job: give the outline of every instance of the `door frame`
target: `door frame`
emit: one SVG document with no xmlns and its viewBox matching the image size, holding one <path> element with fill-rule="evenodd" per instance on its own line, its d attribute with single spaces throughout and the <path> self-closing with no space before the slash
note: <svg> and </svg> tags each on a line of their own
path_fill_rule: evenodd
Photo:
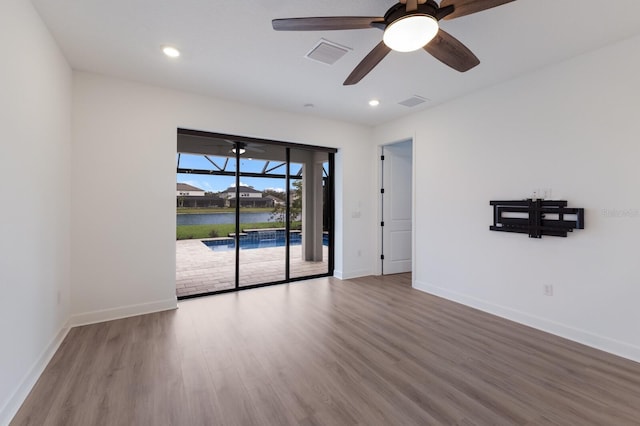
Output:
<svg viewBox="0 0 640 426">
<path fill-rule="evenodd" d="M 392 141 L 381 143 L 376 146 L 376 171 L 377 175 L 376 182 L 377 204 L 377 218 L 376 229 L 377 241 L 376 264 L 375 271 L 376 275 L 382 275 L 382 261 L 380 257 L 383 252 L 383 230 L 381 226 L 383 219 L 383 199 L 384 195 L 381 190 L 383 186 L 383 163 L 381 159 L 385 147 L 401 143 L 411 142 L 411 160 L 412 164 L 411 183 L 411 239 L 411 251 L 412 287 L 414 284 L 417 270 L 416 253 L 416 226 L 415 228 L 416 217 L 415 213 L 416 209 L 416 187 L 415 183 L 416 169 L 416 139 L 414 135 Z"/>
<path fill-rule="evenodd" d="M 181 128 L 177 128 L 177 135 L 187 135 L 218 139 L 230 140 L 234 142 L 236 147 L 235 156 L 237 167 L 234 173 L 236 187 L 235 196 L 236 201 L 235 212 L 235 262 L 234 287 L 215 291 L 209 291 L 191 295 L 178 296 L 177 300 L 182 300 L 206 296 L 240 291 L 274 285 L 284 284 L 317 278 L 333 276 L 335 271 L 335 239 L 336 221 L 335 210 L 336 204 L 335 195 L 336 163 L 335 159 L 338 149 L 329 147 L 310 145 L 235 135 L 217 133 Z M 267 175 L 252 173 L 242 173 L 240 166 L 241 152 L 239 143 L 255 143 L 253 142 L 284 147 L 286 155 L 286 170 L 285 174 L 286 184 L 286 197 L 285 252 L 285 279 L 277 281 L 240 286 L 240 246 L 239 242 L 240 234 L 239 230 L 240 220 L 240 199 L 239 192 L 241 176 L 260 177 L 271 177 Z M 291 195 L 290 180 L 292 176 L 290 168 L 291 161 L 290 154 L 292 149 L 326 153 L 328 157 L 328 176 L 323 178 L 328 196 L 325 201 L 328 212 L 327 223 L 329 229 L 328 236 L 328 268 L 327 273 L 290 277 L 290 229 L 289 214 Z M 203 170 L 181 169 L 178 164 L 176 173 L 215 175 L 229 175 L 222 172 Z M 325 193 L 323 188 L 323 197 Z"/>
</svg>

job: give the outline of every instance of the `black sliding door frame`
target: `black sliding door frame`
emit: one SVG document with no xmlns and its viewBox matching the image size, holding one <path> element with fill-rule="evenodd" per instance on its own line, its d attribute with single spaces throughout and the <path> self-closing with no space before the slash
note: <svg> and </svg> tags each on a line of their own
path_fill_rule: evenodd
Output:
<svg viewBox="0 0 640 426">
<path fill-rule="evenodd" d="M 290 218 L 291 208 L 290 204 L 291 198 L 290 184 L 291 180 L 290 171 L 290 148 L 286 146 L 286 160 L 285 195 L 286 193 L 285 200 L 286 204 L 285 209 L 285 275 L 285 281 L 290 281 L 290 238 L 291 222 Z"/>
<path fill-rule="evenodd" d="M 235 230 L 234 234 L 235 248 L 235 290 L 239 290 L 240 262 L 240 180 L 240 166 L 241 144 L 237 142 L 234 145 L 234 151 L 236 158 L 235 185 Z"/>
<path fill-rule="evenodd" d="M 323 277 L 333 276 L 335 264 L 335 184 L 334 180 L 335 154 L 338 149 L 285 142 L 214 133 L 185 129 L 178 129 L 178 136 L 183 135 L 224 140 L 228 142 L 233 141 L 233 153 L 235 154 L 236 166 L 235 172 L 220 170 L 205 170 L 180 168 L 178 163 L 177 173 L 231 176 L 235 176 L 235 230 L 234 234 L 235 256 L 235 272 L 234 287 L 221 290 L 190 295 L 179 296 L 177 299 L 181 300 L 210 295 L 226 293 Z M 285 217 L 285 279 L 276 281 L 242 286 L 240 284 L 240 238 L 241 234 L 240 189 L 241 176 L 252 177 L 285 179 L 285 194 L 286 198 Z M 308 275 L 297 277 L 291 277 L 290 272 L 291 234 L 291 179 L 303 179 L 299 176 L 291 176 L 291 149 L 298 149 L 316 152 L 325 152 L 328 156 L 328 172 L 324 184 L 328 186 L 326 199 L 328 214 L 328 265 L 326 273 Z M 285 174 L 243 173 L 240 166 L 241 162 L 241 148 L 248 143 L 257 143 L 281 146 L 285 149 L 286 167 Z"/>
</svg>

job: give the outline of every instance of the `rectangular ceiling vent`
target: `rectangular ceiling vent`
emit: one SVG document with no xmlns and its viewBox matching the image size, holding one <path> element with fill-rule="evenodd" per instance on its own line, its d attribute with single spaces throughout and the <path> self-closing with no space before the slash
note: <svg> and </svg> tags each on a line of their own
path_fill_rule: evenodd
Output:
<svg viewBox="0 0 640 426">
<path fill-rule="evenodd" d="M 305 56 L 306 58 L 329 65 L 333 65 L 336 62 L 352 49 L 329 41 L 322 38 Z"/>
<path fill-rule="evenodd" d="M 414 107 L 423 103 L 429 101 L 429 99 L 416 95 L 413 96 L 401 102 L 399 102 L 399 104 L 407 107 Z"/>
</svg>

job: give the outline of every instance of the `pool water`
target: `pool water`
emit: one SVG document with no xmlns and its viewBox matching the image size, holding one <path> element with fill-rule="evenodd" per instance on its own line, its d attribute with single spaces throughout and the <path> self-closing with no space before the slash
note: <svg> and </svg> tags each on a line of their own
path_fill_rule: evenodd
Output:
<svg viewBox="0 0 640 426">
<path fill-rule="evenodd" d="M 285 230 L 276 230 L 274 231 L 251 231 L 244 234 L 240 235 L 240 250 L 274 247 L 285 247 Z M 230 251 L 235 250 L 235 241 L 233 237 L 225 238 L 211 240 L 206 240 L 202 242 L 213 251 Z M 290 233 L 290 246 L 301 245 L 301 234 L 298 230 Z M 328 246 L 328 234 L 323 234 L 323 245 Z"/>
</svg>

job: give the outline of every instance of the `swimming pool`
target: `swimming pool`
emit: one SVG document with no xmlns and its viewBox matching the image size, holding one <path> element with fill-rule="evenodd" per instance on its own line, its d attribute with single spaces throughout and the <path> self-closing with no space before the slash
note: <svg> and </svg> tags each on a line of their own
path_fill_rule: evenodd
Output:
<svg viewBox="0 0 640 426">
<path fill-rule="evenodd" d="M 240 234 L 240 250 L 274 247 L 285 247 L 285 230 L 257 230 L 243 233 Z M 235 241 L 233 237 L 228 237 L 201 241 L 213 251 L 228 251 L 235 250 Z M 300 231 L 291 231 L 290 236 L 290 246 L 301 245 L 302 236 Z M 323 234 L 323 245 L 328 246 L 328 234 Z"/>
</svg>

